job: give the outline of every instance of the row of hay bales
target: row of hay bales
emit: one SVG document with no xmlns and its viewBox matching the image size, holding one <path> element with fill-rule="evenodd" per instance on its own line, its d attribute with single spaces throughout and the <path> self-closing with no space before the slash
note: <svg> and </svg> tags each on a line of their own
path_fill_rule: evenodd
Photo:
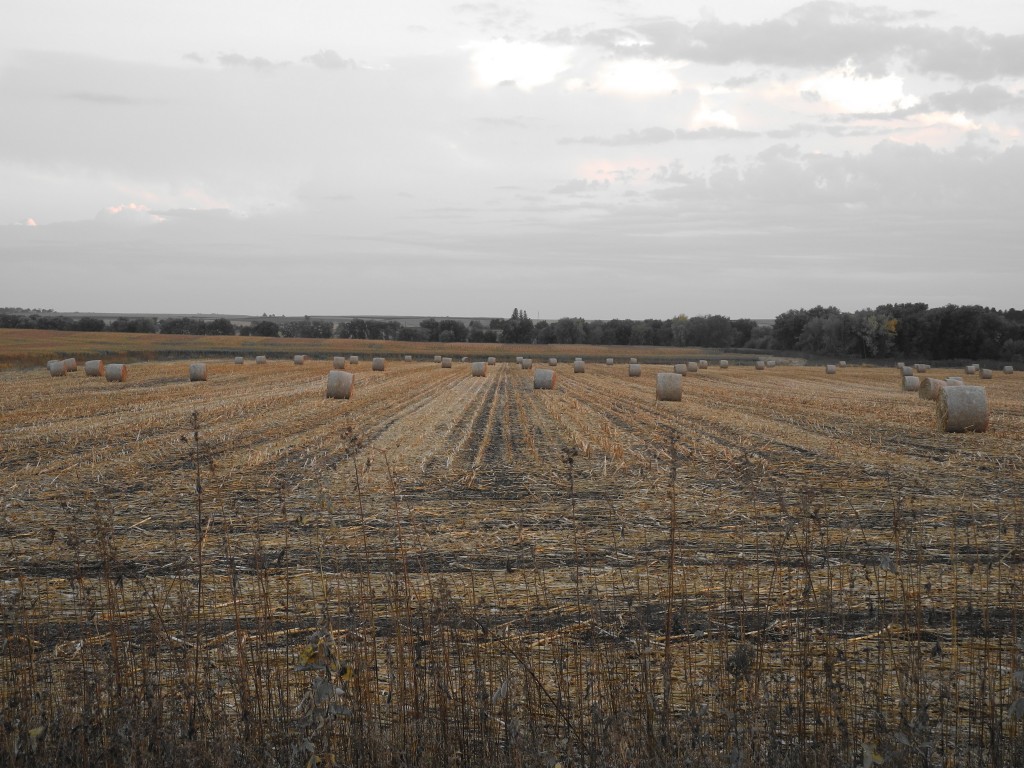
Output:
<svg viewBox="0 0 1024 768">
<path fill-rule="evenodd" d="M 967 386 L 961 376 L 948 376 L 944 378 L 918 375 L 930 371 L 929 364 L 917 364 L 913 367 L 897 363 L 901 389 L 906 392 L 917 392 L 920 399 L 936 402 L 937 427 L 946 432 L 986 432 L 989 425 L 989 412 L 986 392 L 983 386 Z M 992 371 L 972 364 L 965 367 L 966 375 L 978 374 L 982 379 L 992 379 Z"/>
<path fill-rule="evenodd" d="M 89 360 L 83 365 L 86 377 L 99 377 L 111 382 L 124 382 L 127 378 L 127 364 L 106 364 L 101 360 Z M 47 369 L 52 377 L 64 376 L 78 370 L 77 361 L 74 357 L 61 360 L 52 360 L 47 362 Z"/>
</svg>

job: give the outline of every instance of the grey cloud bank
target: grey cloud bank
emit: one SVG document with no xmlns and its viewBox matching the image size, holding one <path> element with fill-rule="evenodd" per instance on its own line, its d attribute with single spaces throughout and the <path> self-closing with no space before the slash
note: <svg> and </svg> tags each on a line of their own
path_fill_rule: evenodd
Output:
<svg viewBox="0 0 1024 768">
<path fill-rule="evenodd" d="M 434 24 L 338 26 L 334 34 L 289 36 L 264 18 L 264 47 L 205 49 L 183 41 L 174 61 L 106 55 L 104 51 L 16 50 L 0 36 L 0 249 L 0 304 L 88 311 L 497 315 L 520 306 L 536 316 L 637 317 L 714 313 L 760 318 L 818 302 L 853 309 L 894 301 L 1020 306 L 1023 179 L 1024 11 L 1006 10 L 1001 32 L 942 21 L 963 6 L 946 3 L 923 9 L 818 2 L 772 12 L 738 9 L 730 19 L 667 17 L 661 4 L 636 3 L 634 16 L 589 18 L 583 4 L 571 24 L 527 2 L 498 13 L 475 8 L 439 9 Z M 370 58 L 357 36 L 378 38 L 381 56 Z M 998 4 L 977 4 L 981 19 Z M 323 5 L 325 21 L 340 12 Z"/>
</svg>

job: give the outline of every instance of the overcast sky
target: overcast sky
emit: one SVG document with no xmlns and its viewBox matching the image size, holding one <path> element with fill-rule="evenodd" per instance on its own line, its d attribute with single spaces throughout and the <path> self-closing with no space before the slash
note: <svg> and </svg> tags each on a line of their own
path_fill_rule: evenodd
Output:
<svg viewBox="0 0 1024 768">
<path fill-rule="evenodd" d="M 187 0 L 158 4 L 127 0 L 36 0 L 6 4 L 0 18 L 0 304 L 71 311 L 508 316 L 515 306 L 535 317 L 635 318 L 709 314 L 762 318 L 821 303 L 852 310 L 898 300 L 1024 307 L 1024 5 L 1008 0 L 888 0 L 885 7 L 859 2 L 744 0 L 705 6 L 673 0 L 523 0 L 471 3 L 412 0 L 360 4 L 327 0 Z"/>
</svg>

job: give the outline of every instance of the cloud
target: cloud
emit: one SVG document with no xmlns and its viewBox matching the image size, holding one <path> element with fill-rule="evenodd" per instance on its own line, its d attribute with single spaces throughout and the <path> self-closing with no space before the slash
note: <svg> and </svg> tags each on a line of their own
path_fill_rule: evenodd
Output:
<svg viewBox="0 0 1024 768">
<path fill-rule="evenodd" d="M 306 57 L 302 59 L 322 69 L 335 70 L 353 69 L 357 68 L 356 62 L 352 59 L 343 57 L 335 51 L 330 49 L 323 49 L 314 54 Z"/>
<path fill-rule="evenodd" d="M 691 141 L 725 139 L 740 139 L 758 137 L 759 133 L 746 131 L 720 126 L 710 126 L 694 130 L 653 127 L 628 132 L 607 137 L 589 136 L 576 139 L 561 139 L 560 144 L 587 144 L 603 146 L 627 146 L 660 144 L 677 141 Z"/>
<path fill-rule="evenodd" d="M 205 59 L 195 52 L 191 52 L 183 55 L 182 58 L 184 60 L 189 61 L 200 64 L 205 64 Z"/>
<path fill-rule="evenodd" d="M 865 8 L 854 4 L 820 0 L 800 6 L 777 18 L 748 24 L 724 22 L 712 16 L 693 22 L 663 19 L 640 22 L 629 27 L 597 30 L 579 35 L 562 32 L 560 37 L 597 46 L 623 58 L 674 59 L 720 65 L 743 63 L 792 67 L 834 68 L 851 61 L 860 74 L 884 75 L 893 61 L 905 61 L 916 72 L 928 74 L 949 74 L 969 80 L 980 80 L 992 77 L 1024 75 L 1024 35 L 991 34 L 975 29 L 956 28 L 947 30 L 920 23 L 926 14 L 899 14 L 875 7 Z"/>
<path fill-rule="evenodd" d="M 134 203 L 128 203 L 107 207 L 98 212 L 95 218 L 97 222 L 128 226 L 141 226 L 161 223 L 165 221 L 164 217 L 150 211 L 147 206 Z"/>
<path fill-rule="evenodd" d="M 553 194 L 579 195 L 607 190 L 610 185 L 609 180 L 589 180 L 577 178 L 556 186 L 549 191 Z"/>
<path fill-rule="evenodd" d="M 269 71 L 278 67 L 285 66 L 285 64 L 276 64 L 263 57 L 255 57 L 249 58 L 236 53 L 230 54 L 222 54 L 217 57 L 221 66 L 228 68 L 249 68 L 262 72 Z"/>
</svg>

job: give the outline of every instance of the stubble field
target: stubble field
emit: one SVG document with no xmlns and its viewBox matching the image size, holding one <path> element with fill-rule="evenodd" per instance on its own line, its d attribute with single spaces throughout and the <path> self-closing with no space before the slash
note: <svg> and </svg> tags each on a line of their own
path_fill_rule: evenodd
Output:
<svg viewBox="0 0 1024 768">
<path fill-rule="evenodd" d="M 655 364 L 630 379 L 624 363 L 590 359 L 582 374 L 563 356 L 554 391 L 533 390 L 533 372 L 502 362 L 471 378 L 469 365 L 389 360 L 383 373 L 358 363 L 352 401 L 325 399 L 328 360 L 260 365 L 208 359 L 208 382 L 188 382 L 187 361 L 132 364 L 123 384 L 36 369 L 0 371 L 0 486 L 3 728 L 11 764 L 410 765 L 1010 765 L 1024 758 L 1024 570 L 1024 376 L 996 374 L 986 385 L 992 424 L 984 434 L 944 434 L 935 427 L 934 404 L 900 391 L 892 368 L 849 367 L 830 377 L 818 366 L 710 368 L 684 377 L 682 402 L 655 402 Z"/>
</svg>

